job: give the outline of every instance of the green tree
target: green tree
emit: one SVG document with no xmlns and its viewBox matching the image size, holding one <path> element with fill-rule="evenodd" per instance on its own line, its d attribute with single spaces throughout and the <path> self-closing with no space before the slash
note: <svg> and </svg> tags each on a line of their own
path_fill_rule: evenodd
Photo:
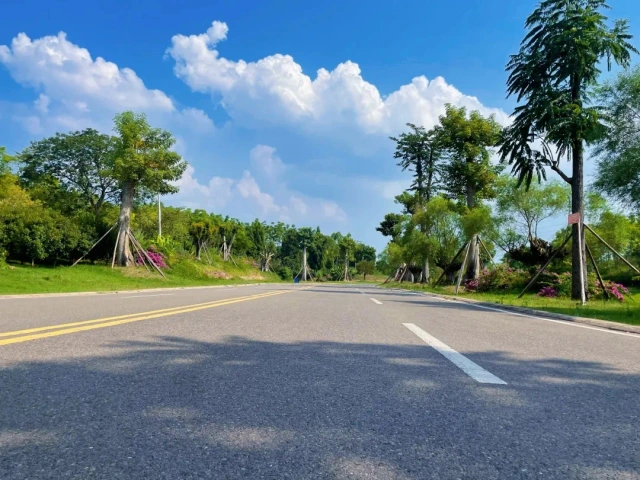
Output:
<svg viewBox="0 0 640 480">
<path fill-rule="evenodd" d="M 597 102 L 603 107 L 603 111 L 607 133 L 598 143 L 596 149 L 598 164 L 595 186 L 599 190 L 633 208 L 640 211 L 640 65 L 631 70 L 621 72 L 615 80 L 606 83 L 597 90 Z"/>
<path fill-rule="evenodd" d="M 413 172 L 413 181 L 409 189 L 416 194 L 418 204 L 427 203 L 439 188 L 439 163 L 441 155 L 434 130 L 428 132 L 424 129 L 408 122 L 407 126 L 411 131 L 407 133 L 403 133 L 398 137 L 390 137 L 396 144 L 394 158 L 399 160 L 398 165 L 403 171 L 408 170 Z"/>
<path fill-rule="evenodd" d="M 375 262 L 368 260 L 362 260 L 356 263 L 356 269 L 358 273 L 363 275 L 363 280 L 366 281 L 366 276 L 374 273 L 375 269 Z"/>
<path fill-rule="evenodd" d="M 144 114 L 138 114 L 128 111 L 115 116 L 115 130 L 118 134 L 113 171 L 113 175 L 121 190 L 121 205 L 119 219 L 119 231 L 117 249 L 117 261 L 120 266 L 133 265 L 133 257 L 130 250 L 129 239 L 131 213 L 135 197 L 147 194 L 167 194 L 177 192 L 177 187 L 171 183 L 180 178 L 187 165 L 177 153 L 170 150 L 175 142 L 173 135 L 167 131 L 150 127 Z"/>
<path fill-rule="evenodd" d="M 396 240 L 401 233 L 401 225 L 405 219 L 405 215 L 401 214 L 393 213 L 386 213 L 384 219 L 376 229 L 379 232 L 386 237 L 390 237 L 392 241 Z"/>
<path fill-rule="evenodd" d="M 629 65 L 631 53 L 637 51 L 629 42 L 630 38 L 627 20 L 617 20 L 611 27 L 602 11 L 609 8 L 604 0 L 543 0 L 526 20 L 525 27 L 528 31 L 517 54 L 511 56 L 507 69 L 510 73 L 507 85 L 508 96 L 516 95 L 518 102 L 524 102 L 515 109 L 513 123 L 504 135 L 501 153 L 504 160 L 513 165 L 513 173 L 518 175 L 520 181 L 529 184 L 535 174 L 539 180 L 546 178 L 545 167 L 550 167 L 572 186 L 572 211 L 584 215 L 584 150 L 586 142 L 592 142 L 602 137 L 604 129 L 599 109 L 588 104 L 590 90 L 597 82 L 601 61 L 605 59 L 607 68 L 611 68 L 612 60 L 625 68 Z M 572 253 L 572 298 L 581 298 L 585 293 L 581 281 L 586 270 L 584 242 L 579 242 L 578 225 L 574 225 Z M 559 160 L 565 156 L 570 157 L 572 165 L 572 177 L 567 176 L 559 167 Z M 538 151 L 530 144 L 537 140 L 543 145 Z M 553 155 L 550 145 L 556 145 L 557 156 Z M 585 265 L 585 272 L 580 271 L 580 264 Z"/>
<path fill-rule="evenodd" d="M 356 248 L 356 243 L 349 233 L 347 235 L 342 237 L 339 243 L 340 253 L 344 260 L 344 268 L 343 277 L 344 281 L 350 281 L 350 261 L 353 261 Z"/>
<path fill-rule="evenodd" d="M 58 133 L 52 137 L 33 142 L 19 154 L 18 158 L 22 165 L 20 173 L 22 179 L 29 185 L 50 184 L 52 179 L 64 192 L 77 195 L 92 208 L 97 217 L 105 202 L 116 201 L 119 190 L 118 182 L 113 173 L 116 144 L 116 139 L 108 135 L 101 134 L 92 128 L 67 134 Z"/>
<path fill-rule="evenodd" d="M 196 250 L 196 259 L 201 261 L 202 250 L 208 247 L 209 244 L 215 236 L 217 232 L 217 228 L 208 216 L 201 216 L 201 217 L 192 222 L 189 228 L 189 234 L 191 237 Z"/>
<path fill-rule="evenodd" d="M 570 201 L 570 189 L 558 182 L 551 182 L 543 186 L 532 185 L 528 191 L 519 187 L 515 179 L 506 176 L 500 178 L 497 184 L 498 194 L 496 201 L 497 212 L 510 222 L 517 224 L 521 231 L 529 241 L 538 238 L 538 230 L 540 223 L 546 219 L 565 213 Z"/>
<path fill-rule="evenodd" d="M 447 104 L 445 115 L 440 117 L 440 123 L 436 128 L 439 143 L 448 160 L 443 167 L 443 187 L 448 196 L 465 204 L 468 209 L 475 209 L 481 200 L 494 198 L 496 194 L 493 185 L 502 167 L 491 164 L 492 148 L 498 146 L 502 129 L 493 116 L 486 118 L 475 110 L 468 114 L 464 107 L 459 108 Z M 477 236 L 477 231 L 469 239 L 472 246 L 469 253 L 469 268 L 467 274 L 468 278 L 478 278 L 480 271 L 480 257 Z"/>
<path fill-rule="evenodd" d="M 7 153 L 5 147 L 0 146 L 0 176 L 7 175 L 10 171 L 9 164 L 15 159 Z"/>
</svg>

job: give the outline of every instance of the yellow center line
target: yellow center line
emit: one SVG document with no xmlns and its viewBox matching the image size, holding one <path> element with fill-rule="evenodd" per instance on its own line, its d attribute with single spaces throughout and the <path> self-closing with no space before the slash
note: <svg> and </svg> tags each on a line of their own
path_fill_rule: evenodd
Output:
<svg viewBox="0 0 640 480">
<path fill-rule="evenodd" d="M 214 301 L 196 304 L 168 308 L 150 311 L 127 314 L 91 320 L 81 321 L 69 323 L 53 325 L 0 333 L 0 338 L 10 336 L 20 335 L 42 331 L 97 323 L 121 319 L 153 314 L 180 310 L 186 308 L 209 305 L 214 305 L 218 303 L 226 301 L 230 299 L 223 299 Z M 275 292 L 268 292 L 268 293 L 252 295 L 240 297 L 236 297 L 233 299 L 246 298 L 258 298 L 271 295 Z"/>
<path fill-rule="evenodd" d="M 11 332 L 2 333 L 1 336 L 13 336 L 13 338 L 6 338 L 0 341 L 0 346 L 18 343 L 68 334 L 130 323 L 134 322 L 190 312 L 247 301 L 274 296 L 295 291 L 293 290 L 277 291 L 260 294 L 185 306 L 152 311 L 93 320 L 42 327 Z M 55 330 L 47 332 L 29 335 L 27 333 L 40 332 L 45 330 Z"/>
</svg>

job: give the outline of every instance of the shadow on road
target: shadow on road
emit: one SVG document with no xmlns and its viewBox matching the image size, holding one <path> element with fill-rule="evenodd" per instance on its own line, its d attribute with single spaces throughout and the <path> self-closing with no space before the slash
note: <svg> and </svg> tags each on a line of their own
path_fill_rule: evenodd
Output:
<svg viewBox="0 0 640 480">
<path fill-rule="evenodd" d="M 74 478 L 134 479 L 238 478 L 392 478 L 411 479 L 482 478 L 636 478 L 640 469 L 640 378 L 598 364 L 554 359 L 527 361 L 513 359 L 500 352 L 482 353 L 482 365 L 491 371 L 515 371 L 507 386 L 480 386 L 426 347 L 338 343 L 274 343 L 234 337 L 218 343 L 204 343 L 176 337 L 162 337 L 153 342 L 128 342 L 109 345 L 109 354 L 58 362 L 20 363 L 0 370 L 0 479 Z"/>
</svg>

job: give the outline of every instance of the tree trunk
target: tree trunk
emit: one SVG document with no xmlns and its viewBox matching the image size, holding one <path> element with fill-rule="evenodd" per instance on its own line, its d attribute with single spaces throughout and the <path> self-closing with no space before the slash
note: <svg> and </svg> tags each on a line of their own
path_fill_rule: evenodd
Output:
<svg viewBox="0 0 640 480">
<path fill-rule="evenodd" d="M 586 299 L 586 281 L 587 277 L 586 266 L 586 255 L 584 237 L 584 231 L 579 231 L 581 224 L 574 224 L 572 227 L 572 298 L 579 301 L 582 297 L 582 290 L 584 289 Z M 583 159 L 583 146 L 582 141 L 578 140 L 573 143 L 572 155 L 573 171 L 571 188 L 572 206 L 572 213 L 580 212 L 581 223 L 584 219 L 584 182 Z M 580 269 L 582 264 L 582 275 Z"/>
<path fill-rule="evenodd" d="M 117 265 L 124 267 L 134 265 L 134 260 L 130 248 L 129 234 L 130 226 L 130 219 L 132 210 L 135 190 L 133 182 L 128 182 L 123 185 L 121 196 L 121 208 L 119 218 L 119 235 L 116 253 Z"/>
<path fill-rule="evenodd" d="M 478 237 L 477 233 L 470 239 L 471 245 L 469 249 L 469 257 L 465 279 L 478 279 L 480 275 L 480 257 Z M 467 207 L 472 210 L 476 205 L 476 193 L 475 186 L 468 182 L 467 187 Z"/>
<path fill-rule="evenodd" d="M 304 247 L 303 250 L 303 260 L 302 277 L 302 281 L 305 282 L 307 281 L 307 254 L 306 247 Z"/>
<path fill-rule="evenodd" d="M 196 258 L 199 262 L 201 259 L 202 243 L 199 241 L 197 241 L 196 248 Z"/>
<path fill-rule="evenodd" d="M 367 275 L 365 271 L 363 274 L 363 281 L 366 281 L 366 275 Z"/>
<path fill-rule="evenodd" d="M 348 281 L 349 279 L 349 273 L 348 266 L 349 268 L 348 252 L 345 256 L 345 264 L 344 277 L 344 281 Z"/>
<path fill-rule="evenodd" d="M 430 267 L 428 258 L 424 260 L 424 261 L 421 279 L 421 283 L 428 283 L 430 278 Z"/>
</svg>

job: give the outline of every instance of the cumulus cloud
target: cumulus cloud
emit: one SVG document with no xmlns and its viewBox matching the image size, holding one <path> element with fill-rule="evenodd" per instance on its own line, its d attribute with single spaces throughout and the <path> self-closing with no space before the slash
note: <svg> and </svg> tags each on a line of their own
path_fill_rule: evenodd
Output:
<svg viewBox="0 0 640 480">
<path fill-rule="evenodd" d="M 331 128 L 354 127 L 367 134 L 384 134 L 395 133 L 409 121 L 429 128 L 435 124 L 447 103 L 480 111 L 484 114 L 495 114 L 498 121 L 506 123 L 509 117 L 503 111 L 484 107 L 476 97 L 464 95 L 440 76 L 430 81 L 422 75 L 383 98 L 377 87 L 363 79 L 358 63 L 346 60 L 331 71 L 323 68 L 318 70 L 314 79 L 304 73 L 301 66 L 289 55 L 274 54 L 253 62 L 230 60 L 220 56 L 217 43 L 227 39 L 228 25 L 215 20 L 206 33 L 197 35 L 175 35 L 167 52 L 175 61 L 174 73 L 195 91 L 220 96 L 223 106 L 236 121 L 251 124 L 257 123 L 299 125 L 305 128 Z"/>
<path fill-rule="evenodd" d="M 250 172 L 245 170 L 241 179 L 236 183 L 235 187 L 242 198 L 251 200 L 261 208 L 265 214 L 274 213 L 278 213 L 282 211 L 284 207 L 276 204 L 273 197 L 269 194 L 262 192 L 255 179 L 251 176 Z"/>
<path fill-rule="evenodd" d="M 195 109 L 179 110 L 172 99 L 160 90 L 148 88 L 134 70 L 121 67 L 100 57 L 93 58 L 88 50 L 70 42 L 62 31 L 58 35 L 32 39 L 25 33 L 18 34 L 9 45 L 0 45 L 0 63 L 6 67 L 14 80 L 22 85 L 34 88 L 41 93 L 33 105 L 34 118 L 24 120 L 30 131 L 42 128 L 42 124 L 53 124 L 60 126 L 70 123 L 67 117 L 82 117 L 84 126 L 109 126 L 114 112 L 130 109 L 161 115 L 167 115 L 201 131 L 211 130 L 213 124 L 203 111 Z M 40 119 L 37 126 L 35 118 Z"/>
<path fill-rule="evenodd" d="M 271 179 L 276 179 L 284 172 L 285 166 L 281 159 L 275 154 L 276 149 L 270 146 L 261 144 L 255 146 L 250 152 L 250 158 L 252 167 L 259 171 Z"/>
<path fill-rule="evenodd" d="M 232 194 L 231 190 L 234 183 L 233 179 L 214 176 L 210 178 L 207 184 L 201 184 L 195 177 L 195 168 L 189 164 L 181 179 L 174 183 L 179 189 L 178 197 L 182 204 L 191 208 L 219 209 L 225 207 L 231 198 Z"/>
<path fill-rule="evenodd" d="M 258 182 L 249 170 L 244 170 L 239 179 L 213 176 L 207 183 L 202 183 L 196 178 L 194 166 L 189 165 L 182 178 L 174 183 L 180 190 L 170 201 L 193 208 L 203 208 L 227 214 L 236 215 L 241 209 L 247 221 L 247 213 L 269 220 L 293 221 L 309 224 L 325 221 L 344 223 L 348 218 L 343 209 L 335 202 L 327 199 L 309 197 L 288 188 L 285 182 L 274 182 L 268 192 Z M 264 164 L 252 162 L 255 157 L 277 158 L 282 169 L 287 167 L 277 156 L 275 148 L 265 145 L 258 145 L 251 150 L 252 165 L 259 166 Z"/>
</svg>

